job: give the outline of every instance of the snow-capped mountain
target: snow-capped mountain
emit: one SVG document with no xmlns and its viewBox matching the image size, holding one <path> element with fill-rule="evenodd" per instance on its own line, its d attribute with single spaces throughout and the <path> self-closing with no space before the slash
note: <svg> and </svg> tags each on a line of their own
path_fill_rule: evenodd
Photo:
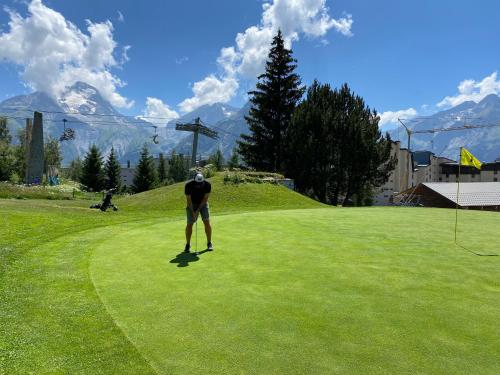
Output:
<svg viewBox="0 0 500 375">
<path fill-rule="evenodd" d="M 482 161 L 490 162 L 500 157 L 500 127 L 470 129 L 458 131 L 444 131 L 433 133 L 416 133 L 412 135 L 412 150 L 427 150 L 432 151 L 437 155 L 444 156 L 456 160 L 458 156 L 460 147 L 465 147 Z M 457 127 L 465 125 L 500 125 L 500 97 L 491 93 L 479 102 L 468 101 L 449 109 L 425 118 L 410 121 L 406 124 L 414 131 L 428 130 L 432 129 Z M 406 135 L 403 130 L 399 130 L 399 137 L 405 147 L 407 146 Z M 398 139 L 398 131 L 391 131 L 392 139 Z"/>
<path fill-rule="evenodd" d="M 59 138 L 63 131 L 63 119 L 67 119 L 66 126 L 75 130 L 76 135 L 74 140 L 62 142 L 63 164 L 67 164 L 76 157 L 82 157 L 88 149 L 91 144 L 95 143 L 105 155 L 114 147 L 121 161 L 131 160 L 136 161 L 143 143 L 150 143 L 152 152 L 160 152 L 160 148 L 152 143 L 152 136 L 154 132 L 151 124 L 140 119 L 125 117 L 118 112 L 102 97 L 97 89 L 83 82 L 77 82 L 66 90 L 58 101 L 43 92 L 37 92 L 12 98 L 0 103 L 0 113 L 10 116 L 8 123 L 13 135 L 17 134 L 17 130 L 25 126 L 23 118 L 32 117 L 34 111 L 42 111 L 44 120 L 44 135 Z"/>
<path fill-rule="evenodd" d="M 104 99 L 96 88 L 83 82 L 77 82 L 66 90 L 57 101 L 43 92 L 37 92 L 27 95 L 16 96 L 0 103 L 0 113 L 9 117 L 8 124 L 14 139 L 18 129 L 25 127 L 25 118 L 32 117 L 35 110 L 43 112 L 45 136 L 59 138 L 63 131 L 63 119 L 67 119 L 66 126 L 75 130 L 76 136 L 74 140 L 62 142 L 63 164 L 67 164 L 76 157 L 83 157 L 91 144 L 95 143 L 106 156 L 112 147 L 114 147 L 122 164 L 129 160 L 134 164 L 138 161 L 141 148 L 146 143 L 153 155 L 157 155 L 161 152 L 168 153 L 177 148 L 182 140 L 191 137 L 188 133 L 175 130 L 175 124 L 179 122 L 187 122 L 199 117 L 206 123 L 211 125 L 233 117 L 239 110 L 226 104 L 205 105 L 167 124 L 166 128 L 158 128 L 158 144 L 153 143 L 153 136 L 155 131 L 152 124 L 139 118 L 124 116 L 117 111 L 109 102 Z M 211 140 L 202 142 L 207 145 L 207 149 L 214 149 L 217 141 Z"/>
</svg>

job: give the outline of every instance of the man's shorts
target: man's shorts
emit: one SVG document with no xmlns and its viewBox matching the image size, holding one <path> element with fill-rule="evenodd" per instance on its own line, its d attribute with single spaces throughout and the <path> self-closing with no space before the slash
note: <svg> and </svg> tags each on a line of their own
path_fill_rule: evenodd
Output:
<svg viewBox="0 0 500 375">
<path fill-rule="evenodd" d="M 210 215 L 209 210 L 209 206 L 208 201 L 203 208 L 200 211 L 199 215 L 201 215 L 203 221 L 209 220 Z M 190 224 L 194 224 L 195 222 L 193 215 L 189 207 L 186 207 L 187 223 Z M 198 205 L 193 205 L 194 212 L 198 209 Z"/>
</svg>

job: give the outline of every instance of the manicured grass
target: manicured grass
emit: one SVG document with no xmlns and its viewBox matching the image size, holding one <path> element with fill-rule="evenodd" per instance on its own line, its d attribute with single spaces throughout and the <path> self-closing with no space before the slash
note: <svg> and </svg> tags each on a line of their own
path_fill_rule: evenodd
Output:
<svg viewBox="0 0 500 375">
<path fill-rule="evenodd" d="M 114 322 L 100 301 L 89 275 L 89 259 L 94 248 L 104 239 L 110 237 L 107 229 L 97 235 L 95 228 L 112 228 L 116 224 L 138 222 L 159 218 L 162 222 L 183 218 L 185 201 L 182 183 L 128 198 L 116 200 L 121 211 L 104 213 L 88 209 L 89 201 L 82 200 L 62 201 L 36 200 L 0 200 L 0 359 L 0 374 L 53 373 L 92 373 L 145 374 L 153 370 Z M 220 212 L 224 206 L 228 214 L 237 210 L 240 202 L 234 199 L 238 195 L 237 191 L 257 192 L 246 206 L 246 210 L 272 209 L 276 201 L 291 207 L 320 207 L 321 205 L 281 187 L 273 186 L 266 187 L 266 197 L 259 193 L 259 189 L 251 187 L 233 187 L 234 191 L 226 202 L 220 195 L 227 188 L 222 185 L 222 176 L 213 179 L 214 212 Z"/>
<path fill-rule="evenodd" d="M 426 209 L 373 208 L 369 209 L 318 209 L 239 214 L 214 218 L 216 251 L 194 256 L 181 255 L 183 222 L 154 222 L 113 227 L 112 237 L 95 248 L 91 264 L 91 274 L 100 296 L 114 320 L 158 373 L 398 373 L 466 373 L 495 374 L 500 364 L 499 328 L 497 322 L 500 306 L 499 258 L 475 256 L 452 245 L 453 211 Z M 476 250 L 491 252 L 500 250 L 492 241 L 500 224 L 499 214 L 467 212 L 461 213 L 475 230 L 465 242 Z"/>
<path fill-rule="evenodd" d="M 498 273 L 500 257 L 478 257 L 452 245 L 454 212 L 449 210 L 406 208 L 333 209 L 325 207 L 286 189 L 270 185 L 223 185 L 221 176 L 215 177 L 212 204 L 215 252 L 189 257 L 177 256 L 183 245 L 184 209 L 183 185 L 175 185 L 116 201 L 121 211 L 106 213 L 87 209 L 89 201 L 30 201 L 0 200 L 0 303 L 0 374 L 49 373 L 121 374 L 180 373 L 496 373 L 500 365 L 500 350 L 497 343 L 500 332 L 495 320 L 500 312 L 500 277 Z M 496 239 L 500 218 L 496 213 L 461 211 L 460 241 L 472 251 L 499 253 Z M 199 228 L 199 245 L 203 244 L 202 227 Z"/>
</svg>

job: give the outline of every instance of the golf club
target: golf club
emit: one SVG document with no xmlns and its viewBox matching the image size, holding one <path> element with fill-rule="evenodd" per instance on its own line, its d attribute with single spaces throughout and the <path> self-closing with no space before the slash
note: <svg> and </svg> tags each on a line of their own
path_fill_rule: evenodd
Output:
<svg viewBox="0 0 500 375">
<path fill-rule="evenodd" d="M 195 228 L 196 226 L 195 230 L 196 232 L 195 247 L 195 254 L 199 253 L 198 252 L 198 235 L 197 222 L 198 216 L 196 216 L 195 219 Z"/>
</svg>

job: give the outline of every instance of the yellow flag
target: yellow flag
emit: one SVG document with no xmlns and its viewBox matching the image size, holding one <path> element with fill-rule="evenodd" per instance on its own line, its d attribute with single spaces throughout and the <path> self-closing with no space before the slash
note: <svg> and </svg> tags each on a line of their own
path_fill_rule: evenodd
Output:
<svg viewBox="0 0 500 375">
<path fill-rule="evenodd" d="M 460 164 L 463 166 L 471 166 L 477 168 L 477 169 L 481 169 L 482 163 L 473 155 L 466 149 L 461 147 Z"/>
</svg>

